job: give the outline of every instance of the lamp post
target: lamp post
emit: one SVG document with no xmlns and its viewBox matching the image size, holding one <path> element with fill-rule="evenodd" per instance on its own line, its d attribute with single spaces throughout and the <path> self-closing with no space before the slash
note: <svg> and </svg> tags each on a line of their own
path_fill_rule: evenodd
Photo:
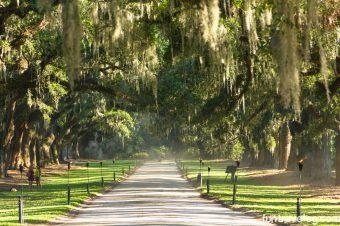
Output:
<svg viewBox="0 0 340 226">
<path fill-rule="evenodd" d="M 301 223 L 301 204 L 302 188 L 302 174 L 303 164 L 304 160 L 302 159 L 298 162 L 299 176 L 300 186 L 299 193 L 299 197 L 297 197 L 297 222 L 300 223 Z"/>
</svg>

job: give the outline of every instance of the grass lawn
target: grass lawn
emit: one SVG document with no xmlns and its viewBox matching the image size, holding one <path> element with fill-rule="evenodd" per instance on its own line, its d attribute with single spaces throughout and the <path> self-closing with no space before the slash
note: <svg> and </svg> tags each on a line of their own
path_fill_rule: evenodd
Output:
<svg viewBox="0 0 340 226">
<path fill-rule="evenodd" d="M 248 167 L 242 167 L 238 173 L 237 198 L 236 205 L 230 207 L 235 208 L 245 208 L 250 211 L 258 213 L 261 215 L 287 217 L 291 219 L 295 219 L 296 213 L 296 202 L 299 192 L 299 177 L 297 172 L 290 172 L 296 183 L 288 182 L 284 182 L 285 178 L 283 175 L 287 172 L 275 170 L 279 174 L 267 176 L 263 174 L 268 171 L 257 169 L 252 169 Z M 320 221 L 316 223 L 304 221 L 303 223 L 309 225 L 340 225 L 340 197 L 339 188 L 333 187 L 315 187 L 308 185 L 303 185 L 302 196 L 302 213 L 303 219 Z M 206 193 L 207 166 L 211 166 L 210 179 L 210 196 L 223 201 L 228 205 L 232 205 L 232 200 L 233 186 L 228 177 L 228 182 L 224 181 L 226 176 L 225 171 L 226 165 L 234 165 L 234 162 L 218 161 L 205 161 L 203 168 L 203 180 L 202 193 Z M 199 169 L 199 162 L 197 161 L 181 161 L 184 165 L 184 173 L 188 170 L 188 178 L 195 182 Z M 276 180 L 272 180 L 275 176 Z"/>
<path fill-rule="evenodd" d="M 90 196 L 92 196 L 108 188 L 110 183 L 113 181 L 113 174 L 112 161 L 106 160 L 108 161 L 103 161 L 103 167 L 102 171 L 104 179 L 104 188 L 102 187 L 101 176 L 101 170 L 99 162 L 89 162 L 89 186 L 90 194 L 87 193 L 87 185 L 88 181 L 87 174 L 86 162 L 78 162 L 74 163 L 75 167 L 72 166 L 70 172 L 71 204 L 67 206 L 67 196 L 68 176 L 66 171 L 49 177 L 43 177 L 42 181 L 43 189 L 38 191 L 34 185 L 33 190 L 28 190 L 27 183 L 24 188 L 24 201 L 25 223 L 31 224 L 40 223 L 45 223 L 49 220 L 66 213 L 71 209 L 79 205 Z M 18 225 L 18 196 L 20 195 L 20 191 L 16 192 L 0 191 L 0 225 Z M 126 174 L 128 172 L 130 165 L 132 170 L 136 163 L 136 161 L 130 160 L 116 160 L 114 167 L 117 182 L 123 179 L 122 171 L 123 167 Z"/>
</svg>

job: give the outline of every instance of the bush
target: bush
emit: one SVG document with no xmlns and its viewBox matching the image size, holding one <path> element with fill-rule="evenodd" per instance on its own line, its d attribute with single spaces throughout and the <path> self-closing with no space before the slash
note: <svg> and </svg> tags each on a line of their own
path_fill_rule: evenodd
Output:
<svg viewBox="0 0 340 226">
<path fill-rule="evenodd" d="M 242 157 L 244 152 L 244 148 L 242 144 L 238 141 L 233 145 L 232 152 L 230 155 L 230 158 L 235 161 L 238 160 L 242 159 Z"/>
<path fill-rule="evenodd" d="M 200 150 L 198 148 L 194 147 L 191 147 L 187 149 L 185 155 L 186 153 L 186 157 L 188 158 L 195 159 L 200 157 Z"/>
<path fill-rule="evenodd" d="M 133 154 L 131 158 L 133 159 L 142 160 L 147 160 L 145 159 L 149 158 L 149 154 L 146 152 L 140 152 Z"/>
<path fill-rule="evenodd" d="M 157 158 L 164 158 L 166 155 L 166 147 L 164 146 L 160 146 L 160 147 L 155 149 L 154 152 L 154 157 Z"/>
</svg>

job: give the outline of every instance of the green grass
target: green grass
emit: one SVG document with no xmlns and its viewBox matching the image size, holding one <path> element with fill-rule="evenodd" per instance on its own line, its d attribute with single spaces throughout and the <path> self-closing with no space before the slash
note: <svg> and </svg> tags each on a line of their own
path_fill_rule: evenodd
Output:
<svg viewBox="0 0 340 226">
<path fill-rule="evenodd" d="M 259 184 L 254 179 L 249 176 L 249 172 L 242 172 L 242 168 L 240 169 L 237 190 L 237 198 L 236 205 L 232 206 L 234 208 L 245 208 L 251 211 L 268 216 L 281 216 L 294 218 L 296 215 L 296 202 L 299 192 L 299 187 L 295 185 L 279 186 L 267 186 Z M 335 199 L 314 198 L 305 191 L 302 196 L 302 215 L 309 217 L 320 217 L 319 223 L 303 222 L 304 224 L 311 225 L 340 225 L 340 201 Z M 227 164 L 235 164 L 232 162 L 223 162 L 211 161 L 209 162 L 205 162 L 202 172 L 203 172 L 203 180 L 202 193 L 206 193 L 207 166 L 211 166 L 210 179 L 210 191 L 209 195 L 220 200 L 223 200 L 227 205 L 232 205 L 232 200 L 233 186 L 228 178 L 228 183 L 225 182 L 225 168 Z M 186 168 L 188 171 L 188 178 L 195 182 L 199 169 L 199 161 L 183 161 L 184 169 L 183 173 L 185 174 Z M 183 168 L 182 164 L 180 167 Z"/>
<path fill-rule="evenodd" d="M 112 161 L 103 161 L 103 166 L 104 188 L 102 187 L 101 180 L 101 171 L 99 162 L 90 162 L 89 169 L 89 186 L 90 194 L 87 193 L 87 185 L 88 181 L 87 176 L 86 162 L 76 162 L 75 165 L 84 167 L 85 168 L 71 169 L 70 171 L 71 203 L 67 206 L 67 195 L 68 177 L 67 172 L 65 172 L 55 176 L 43 178 L 42 182 L 43 188 L 42 190 L 38 190 L 34 186 L 32 190 L 28 190 L 27 185 L 24 188 L 24 202 L 25 222 L 30 224 L 45 223 L 50 220 L 64 214 L 73 208 L 80 205 L 85 200 L 92 196 L 97 194 L 105 189 L 109 188 L 109 186 L 113 181 L 113 174 Z M 20 195 L 20 191 L 16 192 L 0 192 L 0 225 L 18 225 L 18 196 Z M 123 177 L 122 172 L 122 168 L 128 174 L 129 164 L 132 170 L 135 165 L 136 161 L 130 160 L 116 160 L 114 167 L 116 175 L 116 181 L 120 181 Z"/>
</svg>

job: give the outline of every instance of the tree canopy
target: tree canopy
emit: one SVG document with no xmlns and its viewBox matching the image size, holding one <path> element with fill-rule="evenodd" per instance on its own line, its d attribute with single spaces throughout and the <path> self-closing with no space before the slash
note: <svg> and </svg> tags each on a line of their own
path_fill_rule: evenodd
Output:
<svg viewBox="0 0 340 226">
<path fill-rule="evenodd" d="M 57 163 L 63 159 L 63 150 L 71 150 L 74 156 L 96 156 L 90 142 L 107 157 L 132 155 L 151 145 L 164 143 L 175 150 L 176 154 L 193 153 L 208 158 L 220 157 L 246 160 L 256 164 L 282 168 L 293 167 L 297 160 L 305 159 L 308 164 L 319 166 L 310 168 L 311 176 L 319 178 L 329 175 L 332 167 L 337 166 L 337 178 L 340 185 L 340 157 L 339 142 L 340 116 L 339 90 L 340 85 L 339 30 L 339 5 L 338 1 L 298 0 L 124 0 L 3 0 L 0 4 L 0 91 L 1 173 L 22 163 L 27 166 Z"/>
</svg>

